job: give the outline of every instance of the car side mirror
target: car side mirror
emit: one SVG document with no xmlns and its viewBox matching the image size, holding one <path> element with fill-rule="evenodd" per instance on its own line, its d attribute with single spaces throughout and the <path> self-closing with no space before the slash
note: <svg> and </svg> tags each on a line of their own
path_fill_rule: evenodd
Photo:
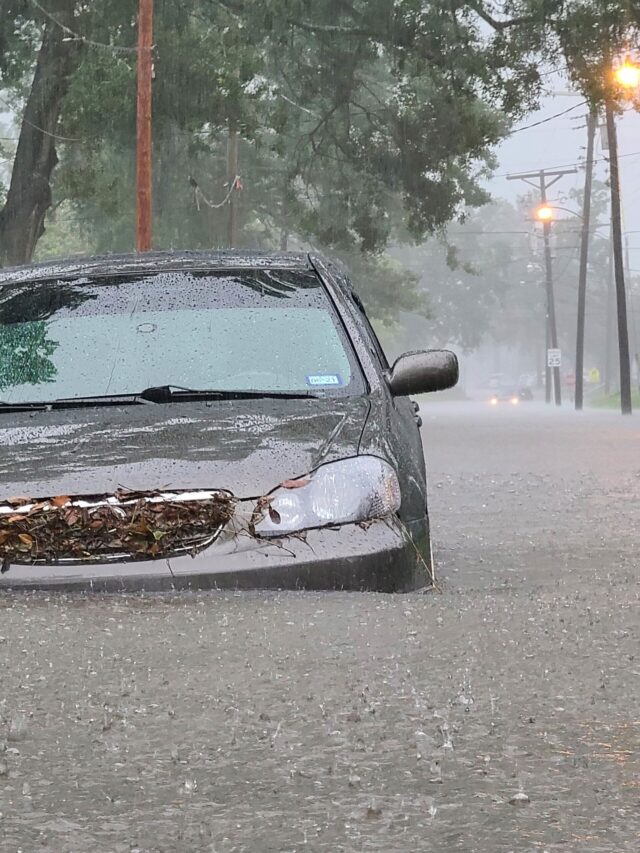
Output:
<svg viewBox="0 0 640 853">
<path fill-rule="evenodd" d="M 402 355 L 396 360 L 388 374 L 387 380 L 392 396 L 404 396 L 415 395 L 454 387 L 458 380 L 459 372 L 458 360 L 455 354 L 448 350 L 430 350 L 409 352 Z"/>
</svg>

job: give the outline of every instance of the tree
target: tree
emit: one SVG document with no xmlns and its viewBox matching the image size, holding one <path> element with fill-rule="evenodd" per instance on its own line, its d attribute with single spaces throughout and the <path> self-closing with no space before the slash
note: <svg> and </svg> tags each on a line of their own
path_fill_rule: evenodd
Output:
<svg viewBox="0 0 640 853">
<path fill-rule="evenodd" d="M 522 114 L 537 86 L 534 65 L 509 47 L 507 38 L 487 39 L 480 28 L 480 18 L 473 4 L 441 2 L 425 7 L 410 0 L 359 0 L 349 3 L 274 0 L 262 4 L 200 1 L 192 3 L 158 3 L 155 106 L 156 133 L 161 137 L 173 126 L 184 132 L 204 134 L 211 130 L 210 147 L 216 149 L 230 122 L 236 124 L 246 141 L 278 159 L 279 165 L 278 196 L 289 190 L 305 229 L 328 244 L 359 243 L 367 250 L 383 246 L 390 233 L 383 216 L 390 195 L 400 194 L 412 234 L 420 236 L 440 226 L 465 204 L 483 201 L 476 179 L 493 143 L 505 132 L 509 118 Z M 59 16 L 74 5 L 70 0 L 56 0 L 55 15 L 68 29 L 56 28 L 51 16 L 45 19 L 69 49 L 86 44 L 72 81 L 73 94 L 62 116 L 62 126 L 79 132 L 78 139 L 96 139 L 96 118 L 100 118 L 100 139 L 107 145 L 132 132 L 131 82 L 135 69 L 135 55 L 95 48 L 96 40 L 104 45 L 121 43 L 123 26 L 131 22 L 130 4 L 114 1 L 89 10 L 78 4 L 72 27 Z M 125 76 L 128 86 L 112 97 Z"/>
<path fill-rule="evenodd" d="M 59 0 L 53 7 L 57 18 L 48 17 L 43 24 L 41 42 L 29 95 L 26 101 L 9 187 L 4 206 L 0 211 L 0 263 L 21 264 L 31 259 L 37 242 L 44 230 L 44 217 L 51 204 L 51 175 L 57 162 L 56 143 L 60 138 L 57 132 L 60 113 L 71 75 L 77 66 L 80 53 L 79 45 L 65 40 L 65 21 L 71 22 L 75 0 Z M 5 29 L 0 39 L 0 48 L 3 52 L 3 67 L 8 67 L 7 36 Z M 26 27 L 27 38 L 31 37 L 30 27 Z M 19 10 L 24 4 L 17 4 Z"/>
<path fill-rule="evenodd" d="M 0 325 L 0 391 L 23 384 L 39 384 L 54 380 L 57 371 L 50 357 L 56 351 L 57 343 L 48 338 L 47 324 L 43 320 L 20 325 L 12 324 Z"/>
</svg>

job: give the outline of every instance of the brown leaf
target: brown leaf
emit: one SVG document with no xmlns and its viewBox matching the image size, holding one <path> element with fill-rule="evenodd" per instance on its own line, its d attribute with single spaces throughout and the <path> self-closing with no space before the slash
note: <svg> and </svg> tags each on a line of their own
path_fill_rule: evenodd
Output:
<svg viewBox="0 0 640 853">
<path fill-rule="evenodd" d="M 268 510 L 271 521 L 275 524 L 280 524 L 281 520 L 281 517 L 278 511 L 269 503 Z"/>
<path fill-rule="evenodd" d="M 21 514 L 18 514 L 10 516 L 5 520 L 9 523 L 16 523 L 16 522 L 24 520 L 25 516 L 25 515 Z"/>
<path fill-rule="evenodd" d="M 65 495 L 62 495 L 54 497 L 50 500 L 51 505 L 58 507 L 62 507 L 66 505 L 66 504 L 70 502 L 70 497 Z"/>
<path fill-rule="evenodd" d="M 14 506 L 18 506 L 26 504 L 32 500 L 28 497 L 22 496 L 13 496 L 15 497 L 10 497 L 6 499 L 5 503 Z"/>
<path fill-rule="evenodd" d="M 81 515 L 80 511 L 78 509 L 72 508 L 65 513 L 65 520 L 68 526 L 73 526 L 80 519 Z"/>
<path fill-rule="evenodd" d="M 309 484 L 310 480 L 307 478 L 302 478 L 298 479 L 289 479 L 282 482 L 281 486 L 286 489 L 294 489 L 301 488 Z"/>
<path fill-rule="evenodd" d="M 20 533 L 18 539 L 25 545 L 29 547 L 33 546 L 33 537 L 28 534 L 24 533 Z"/>
</svg>

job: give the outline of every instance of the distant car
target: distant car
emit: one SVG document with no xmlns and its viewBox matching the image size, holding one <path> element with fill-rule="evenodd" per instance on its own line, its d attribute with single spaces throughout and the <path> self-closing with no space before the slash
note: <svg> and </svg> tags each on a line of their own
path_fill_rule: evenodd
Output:
<svg viewBox="0 0 640 853">
<path fill-rule="evenodd" d="M 433 575 L 424 462 L 417 410 L 409 395 L 447 388 L 458 380 L 457 359 L 447 351 L 411 352 L 388 365 L 360 301 L 344 273 L 332 263 L 313 255 L 220 253 L 165 253 L 99 258 L 0 270 L 0 586 L 10 588 L 164 589 L 192 587 L 340 588 L 397 591 L 429 586 Z"/>
<path fill-rule="evenodd" d="M 527 387 L 509 386 L 501 386 L 490 395 L 489 399 L 490 405 L 497 405 L 500 403 L 508 403 L 512 405 L 518 405 L 519 403 L 533 400 L 533 394 L 531 388 Z"/>
</svg>

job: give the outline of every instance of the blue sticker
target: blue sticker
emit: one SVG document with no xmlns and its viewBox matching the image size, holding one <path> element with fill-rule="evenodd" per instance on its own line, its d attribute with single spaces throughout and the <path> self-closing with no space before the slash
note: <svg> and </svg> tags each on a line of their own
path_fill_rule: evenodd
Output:
<svg viewBox="0 0 640 853">
<path fill-rule="evenodd" d="M 343 384 L 340 376 L 336 374 L 325 374 L 323 375 L 310 375 L 306 377 L 307 384 L 311 386 L 340 386 Z"/>
</svg>

